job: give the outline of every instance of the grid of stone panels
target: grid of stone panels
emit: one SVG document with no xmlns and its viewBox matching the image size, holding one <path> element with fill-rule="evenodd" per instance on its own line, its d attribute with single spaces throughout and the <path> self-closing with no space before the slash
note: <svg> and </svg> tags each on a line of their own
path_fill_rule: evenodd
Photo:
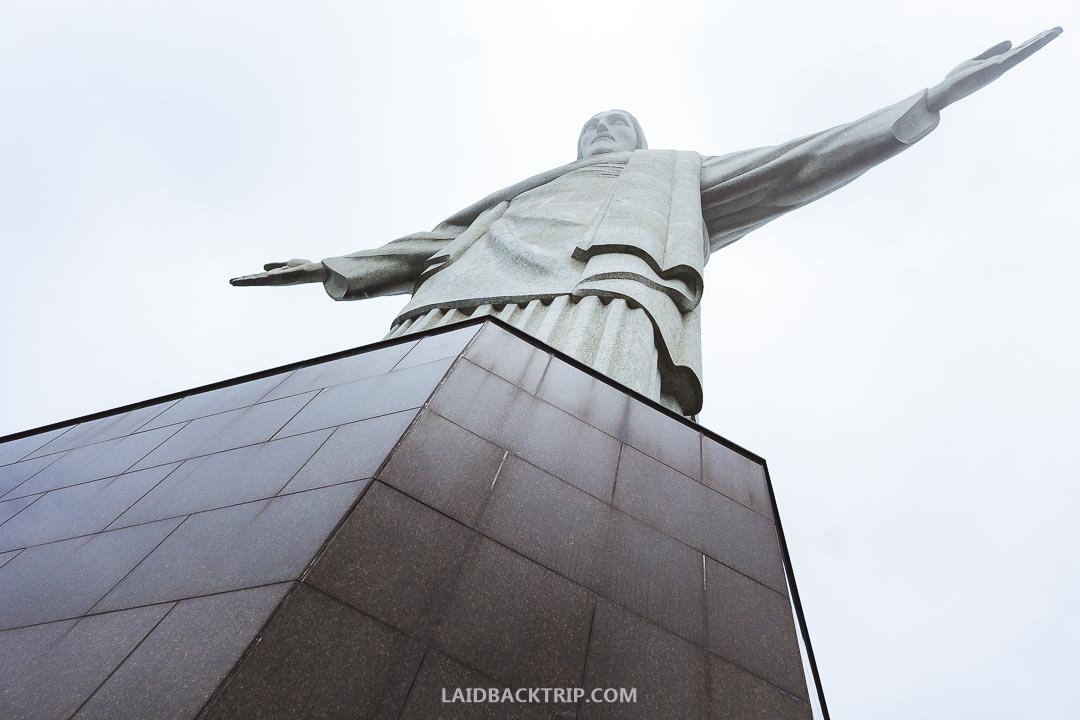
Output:
<svg viewBox="0 0 1080 720">
<path fill-rule="evenodd" d="M 0 663 L 0 718 L 193 718 L 229 672 L 357 499 L 452 363 L 478 330 L 475 326 L 418 339 L 45 432 L 0 444 Z"/>
<path fill-rule="evenodd" d="M 208 711 L 210 716 L 448 717 L 461 710 L 469 717 L 810 717 L 762 467 L 491 324 L 484 328 L 375 483 L 368 480 L 476 330 L 470 327 L 0 444 L 0 607 L 0 657 L 17 670 L 0 681 L 0 716 L 69 717 L 193 717 L 286 595 L 288 599 Z M 493 686 L 637 687 L 639 704 L 580 707 L 495 706 L 447 709 L 438 696 L 443 687 Z M 363 490 L 368 491 L 306 577 L 303 570 Z"/>
<path fill-rule="evenodd" d="M 486 325 L 451 371 L 353 511 L 207 711 L 207 717 L 474 717 L 809 718 L 811 713 L 762 466 L 493 325 Z M 458 687 L 636 687 L 639 699 L 635 705 L 453 706 L 442 703 L 442 690 Z"/>
</svg>

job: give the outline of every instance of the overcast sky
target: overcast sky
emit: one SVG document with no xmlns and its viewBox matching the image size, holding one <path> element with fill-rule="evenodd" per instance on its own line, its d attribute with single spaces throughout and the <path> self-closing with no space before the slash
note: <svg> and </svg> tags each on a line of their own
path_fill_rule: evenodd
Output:
<svg viewBox="0 0 1080 720">
<path fill-rule="evenodd" d="M 1078 98 L 1080 11 L 1075 0 L 1008 2 L 611 2 L 79 2 L 8 0 L 0 5 L 0 227 L 4 337 L 0 350 L 0 435 L 379 340 L 404 298 L 333 304 L 319 288 L 231 288 L 226 281 L 272 260 L 345 254 L 430 226 L 497 188 L 574 159 L 578 129 L 591 114 L 615 105 L 636 113 L 652 146 L 716 154 L 776 143 L 860 117 L 936 82 L 955 65 L 1006 37 L 1016 42 L 1058 24 L 1065 35 L 988 88 L 948 109 L 930 137 L 842 190 L 758 231 L 712 257 L 706 272 L 703 424 L 768 458 L 831 708 L 835 718 L 1076 718 L 1078 661 L 1077 458 L 1080 417 Z"/>
</svg>

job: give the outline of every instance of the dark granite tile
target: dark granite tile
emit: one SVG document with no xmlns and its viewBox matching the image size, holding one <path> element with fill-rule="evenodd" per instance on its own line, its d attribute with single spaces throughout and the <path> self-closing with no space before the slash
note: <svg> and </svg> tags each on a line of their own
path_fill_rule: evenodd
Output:
<svg viewBox="0 0 1080 720">
<path fill-rule="evenodd" d="M 470 362 L 463 362 L 456 365 L 433 397 L 429 407 L 474 432 L 495 442 L 505 439 L 506 434 L 502 427 L 511 407 L 516 403 L 528 409 L 536 400 L 513 384 Z"/>
<path fill-rule="evenodd" d="M 436 612 L 431 634 L 433 643 L 446 654 L 510 685 L 529 687 L 572 687 L 580 685 L 588 635 L 595 598 L 593 594 L 533 562 L 481 536 L 468 550 L 458 575 Z"/>
<path fill-rule="evenodd" d="M 710 650 L 720 656 L 802 698 L 807 699 L 807 688 L 790 604 L 788 598 L 714 561 L 708 559 L 706 575 L 706 600 Z"/>
<path fill-rule="evenodd" d="M 16 498 L 11 500 L 0 502 L 0 535 L 4 533 L 3 525 L 9 520 L 15 516 L 32 503 L 43 496 L 43 494 L 39 494 Z"/>
<path fill-rule="evenodd" d="M 142 429 L 145 424 L 160 414 L 176 401 L 170 401 L 113 415 L 107 416 L 79 424 L 33 453 L 31 458 L 55 453 L 122 437 Z"/>
<path fill-rule="evenodd" d="M 143 428 L 144 430 L 173 424 L 254 405 L 270 391 L 280 384 L 287 374 L 280 374 L 203 392 L 194 393 L 183 398 L 148 422 Z"/>
<path fill-rule="evenodd" d="M 185 461 L 158 485 L 112 523 L 113 528 L 263 499 L 276 495 L 330 434 L 328 430 L 204 456 Z"/>
<path fill-rule="evenodd" d="M 396 370 L 416 366 L 437 360 L 456 357 L 463 351 L 480 329 L 476 325 L 422 338 L 394 368 Z"/>
<path fill-rule="evenodd" d="M 69 425 L 64 427 L 14 440 L 7 441 L 0 444 L 0 466 L 10 464 L 23 459 L 34 452 L 39 448 L 71 429 Z"/>
<path fill-rule="evenodd" d="M 638 401 L 632 400 L 628 411 L 625 441 L 633 447 L 670 466 L 696 480 L 701 480 L 701 436 L 699 432 Z"/>
<path fill-rule="evenodd" d="M 22 550 L 15 550 L 11 551 L 0 553 L 0 567 L 2 567 L 8 562 L 16 557 Z"/>
<path fill-rule="evenodd" d="M 169 439 L 140 462 L 135 469 L 173 462 L 267 441 L 295 415 L 315 394 L 309 393 L 247 407 L 193 420 L 185 425 Z M 178 426 L 171 426 L 154 432 L 162 432 Z"/>
<path fill-rule="evenodd" d="M 423 656 L 423 646 L 398 632 L 305 585 L 300 585 L 273 619 L 260 640 L 219 695 L 209 704 L 204 720 L 231 718 L 258 720 L 305 718 L 319 719 L 396 718 Z"/>
<path fill-rule="evenodd" d="M 10 492 L 5 498 L 37 493 L 118 475 L 128 470 L 151 451 L 176 433 L 178 428 L 174 426 L 132 435 L 76 449 L 67 453 Z"/>
<path fill-rule="evenodd" d="M 703 649 L 644 620 L 626 610 L 600 599 L 597 605 L 590 641 L 585 677 L 585 688 L 636 688 L 635 703 L 583 703 L 578 717 L 583 719 L 594 718 L 683 718 L 687 720 L 705 718 L 709 702 L 708 669 L 707 653 Z"/>
<path fill-rule="evenodd" d="M 415 632 L 435 598 L 454 571 L 474 533 L 466 527 L 380 483 L 374 483 L 307 576 L 305 582 L 411 635 Z"/>
<path fill-rule="evenodd" d="M 535 393 L 540 384 L 551 357 L 549 354 L 516 337 L 505 330 L 493 324 L 485 324 L 464 356 L 471 361 L 530 393 Z"/>
<path fill-rule="evenodd" d="M 631 397 L 621 391 L 556 358 L 552 359 L 537 396 L 613 436 L 621 436 Z"/>
<path fill-rule="evenodd" d="M 302 468 L 281 492 L 288 493 L 344 482 L 370 478 L 374 476 L 418 411 L 408 410 L 337 427 L 326 442 Z"/>
<path fill-rule="evenodd" d="M 712 557 L 782 592 L 786 592 L 785 575 L 775 528 L 768 519 L 630 447 L 624 447 L 620 462 L 614 500 L 615 506 Z"/>
<path fill-rule="evenodd" d="M 581 489 L 603 500 L 610 500 L 619 448 L 617 440 L 551 405 L 537 399 L 513 385 L 477 366 L 467 362 L 458 364 L 433 399 L 430 407 L 438 413 Z"/>
<path fill-rule="evenodd" d="M 410 430 L 380 474 L 380 480 L 466 524 L 474 523 L 505 454 L 503 450 L 472 433 L 426 410 Z"/>
<path fill-rule="evenodd" d="M 180 601 L 88 701 L 74 717 L 78 720 L 125 718 L 153 718 L 157 720 L 185 720 L 193 718 L 239 659 L 285 594 L 295 584 L 286 583 Z"/>
<path fill-rule="evenodd" d="M 707 437 L 702 438 L 703 468 L 703 482 L 710 487 L 752 509 L 772 520 L 773 512 L 766 483 L 764 468 L 759 464 Z"/>
<path fill-rule="evenodd" d="M 297 579 L 366 484 L 361 482 L 335 486 L 194 514 L 95 607 L 96 612 Z"/>
<path fill-rule="evenodd" d="M 700 554 L 610 506 L 511 456 L 507 458 L 476 529 L 522 554 L 696 642 L 704 644 L 702 561 Z"/>
<path fill-rule="evenodd" d="M 617 440 L 552 406 L 534 399 L 534 406 L 523 412 L 514 412 L 509 427 L 508 449 L 524 459 L 598 498 L 610 503 L 620 448 Z"/>
<path fill-rule="evenodd" d="M 610 533 L 607 540 L 605 573 L 599 584 L 599 593 L 693 642 L 704 645 L 705 637 L 702 555 L 622 512 L 613 512 Z"/>
<path fill-rule="evenodd" d="M 613 510 L 611 506 L 531 465 L 511 455 L 507 458 L 476 527 L 482 533 L 568 578 L 597 590 L 604 575 Z"/>
<path fill-rule="evenodd" d="M 9 493 L 14 497 L 20 493 L 10 491 L 15 489 L 29 478 L 60 458 L 60 454 L 48 456 L 0 467 L 0 498 Z"/>
<path fill-rule="evenodd" d="M 318 396 L 281 430 L 279 437 L 352 422 L 420 407 L 424 404 L 454 359 L 450 358 L 328 388 L 320 392 Z"/>
<path fill-rule="evenodd" d="M 485 688 L 501 688 L 505 686 L 448 658 L 434 650 L 429 650 L 413 684 L 401 720 L 427 720 L 432 717 L 447 720 L 551 720 L 563 717 L 573 717 L 573 705 L 563 706 L 565 713 L 558 713 L 554 709 L 537 704 L 481 703 L 445 702 L 443 697 L 452 698 L 456 689 Z"/>
<path fill-rule="evenodd" d="M 179 524 L 178 518 L 28 548 L 0 569 L 0 628 L 8 628 L 79 616 L 85 613 Z"/>
<path fill-rule="evenodd" d="M 295 394 L 344 384 L 390 372 L 399 361 L 418 343 L 417 339 L 335 360 L 317 363 L 295 370 L 277 387 L 264 398 L 268 400 Z"/>
<path fill-rule="evenodd" d="M 8 522 L 0 526 L 0 551 L 51 542 L 101 531 L 176 467 L 176 465 L 158 467 L 48 492 Z"/>
<path fill-rule="evenodd" d="M 5 671 L 0 674 L 0 717 L 14 719 L 65 720 L 80 706 L 152 629 L 169 609 L 170 604 L 148 607 L 0 632 L 0 655 L 4 660 Z"/>
<path fill-rule="evenodd" d="M 715 656 L 710 656 L 710 673 L 711 699 L 708 717 L 712 720 L 730 720 L 734 718 L 749 720 L 813 720 L 812 707 L 806 702 Z"/>
</svg>

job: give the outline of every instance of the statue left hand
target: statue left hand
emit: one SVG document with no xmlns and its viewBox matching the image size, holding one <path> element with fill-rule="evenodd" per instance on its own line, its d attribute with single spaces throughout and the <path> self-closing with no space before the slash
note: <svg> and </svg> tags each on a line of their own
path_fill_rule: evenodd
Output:
<svg viewBox="0 0 1080 720">
<path fill-rule="evenodd" d="M 994 46 L 976 57 L 961 64 L 949 73 L 941 83 L 930 89 L 927 101 L 929 111 L 936 112 L 982 88 L 1037 51 L 1061 34 L 1062 28 L 1057 27 L 1039 34 L 1014 49 L 1008 40 Z"/>
<path fill-rule="evenodd" d="M 230 284 L 234 286 L 261 286 L 292 285 L 319 282 L 325 282 L 329 277 L 329 271 L 323 263 L 310 261 L 305 259 L 294 259 L 289 261 L 268 263 L 264 265 L 264 272 L 237 277 L 230 280 Z"/>
</svg>

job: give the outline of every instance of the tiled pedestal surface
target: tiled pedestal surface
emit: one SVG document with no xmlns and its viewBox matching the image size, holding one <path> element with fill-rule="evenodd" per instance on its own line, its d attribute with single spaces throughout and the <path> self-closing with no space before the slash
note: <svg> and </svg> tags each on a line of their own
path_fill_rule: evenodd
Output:
<svg viewBox="0 0 1080 720">
<path fill-rule="evenodd" d="M 758 463 L 490 322 L 434 334 L 0 443 L 0 717 L 5 718 L 727 718 L 810 718 L 807 692 L 763 468 Z M 442 692 L 470 688 L 637 688 L 636 704 L 446 704 Z"/>
</svg>

